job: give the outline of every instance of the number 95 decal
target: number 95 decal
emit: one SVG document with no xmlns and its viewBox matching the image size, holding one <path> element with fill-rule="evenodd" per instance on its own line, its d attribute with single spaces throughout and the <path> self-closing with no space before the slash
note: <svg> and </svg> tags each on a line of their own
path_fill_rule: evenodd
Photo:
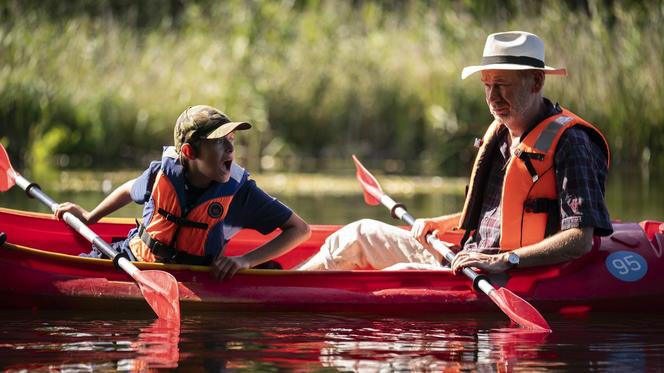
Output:
<svg viewBox="0 0 664 373">
<path fill-rule="evenodd" d="M 605 264 L 608 270 L 613 276 L 622 281 L 629 282 L 637 281 L 644 277 L 648 269 L 647 263 L 643 257 L 635 252 L 625 251 L 620 251 L 610 254 L 606 259 Z"/>
</svg>

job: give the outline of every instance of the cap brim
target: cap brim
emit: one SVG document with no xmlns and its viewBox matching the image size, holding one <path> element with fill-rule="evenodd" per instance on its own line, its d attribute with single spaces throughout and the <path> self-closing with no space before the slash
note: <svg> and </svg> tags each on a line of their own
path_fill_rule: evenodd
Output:
<svg viewBox="0 0 664 373">
<path fill-rule="evenodd" d="M 475 73 L 479 71 L 488 70 L 540 70 L 547 74 L 556 75 L 560 75 L 564 76 L 568 74 L 565 68 L 555 68 L 547 66 L 540 68 L 531 66 L 515 64 L 489 64 L 487 65 L 470 66 L 463 68 L 461 76 L 462 80 Z"/>
<path fill-rule="evenodd" d="M 221 138 L 236 130 L 247 130 L 252 127 L 250 123 L 246 122 L 231 122 L 223 124 L 216 129 L 203 138 L 212 139 Z"/>
</svg>

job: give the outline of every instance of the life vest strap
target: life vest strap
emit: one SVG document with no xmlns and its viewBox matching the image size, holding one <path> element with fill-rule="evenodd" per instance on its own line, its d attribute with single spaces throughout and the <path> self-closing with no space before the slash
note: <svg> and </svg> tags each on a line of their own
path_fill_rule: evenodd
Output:
<svg viewBox="0 0 664 373">
<path fill-rule="evenodd" d="M 199 265 L 210 265 L 212 262 L 212 257 L 208 255 L 202 256 L 193 255 L 177 249 L 174 247 L 166 244 L 150 236 L 144 225 L 140 224 L 139 225 L 138 235 L 143 243 L 148 246 L 150 250 L 160 262 L 169 263 Z"/>
<path fill-rule="evenodd" d="M 531 176 L 533 183 L 537 181 L 540 178 L 531 161 L 531 159 L 542 161 L 544 158 L 544 154 L 528 152 L 525 152 L 518 148 L 513 152 L 517 157 L 523 161 L 527 169 Z"/>
<path fill-rule="evenodd" d="M 192 221 L 175 215 L 170 213 L 162 208 L 158 208 L 158 213 L 163 216 L 168 220 L 179 226 L 194 228 L 203 229 L 207 229 L 209 224 L 198 222 Z"/>
<path fill-rule="evenodd" d="M 560 208 L 558 200 L 552 199 L 541 198 L 532 199 L 528 200 L 524 203 L 524 207 L 526 212 L 539 213 L 547 213 L 552 210 L 556 210 L 556 211 Z"/>
<path fill-rule="evenodd" d="M 460 246 L 463 247 L 464 247 L 469 238 L 470 238 L 472 229 L 469 228 L 465 229 L 465 230 L 461 240 L 460 241 Z"/>
<path fill-rule="evenodd" d="M 560 202 L 556 199 L 537 198 L 528 200 L 524 203 L 524 211 L 531 213 L 547 213 L 547 221 L 545 231 L 545 237 L 552 235 L 560 230 Z"/>
</svg>

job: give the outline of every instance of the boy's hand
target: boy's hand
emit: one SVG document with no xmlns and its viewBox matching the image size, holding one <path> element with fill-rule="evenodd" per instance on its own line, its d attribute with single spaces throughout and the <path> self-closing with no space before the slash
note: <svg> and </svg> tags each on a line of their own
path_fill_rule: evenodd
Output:
<svg viewBox="0 0 664 373">
<path fill-rule="evenodd" d="M 59 205 L 54 213 L 54 217 L 60 221 L 63 217 L 64 213 L 69 212 L 80 220 L 87 225 L 89 224 L 89 212 L 78 205 L 70 202 L 66 202 Z"/>
<path fill-rule="evenodd" d="M 243 257 L 239 256 L 232 256 L 228 257 L 223 255 L 218 255 L 216 259 L 215 259 L 211 268 L 212 274 L 214 278 L 220 281 L 228 280 L 234 276 L 239 270 L 244 269 L 250 268 L 250 263 L 246 261 Z"/>
</svg>

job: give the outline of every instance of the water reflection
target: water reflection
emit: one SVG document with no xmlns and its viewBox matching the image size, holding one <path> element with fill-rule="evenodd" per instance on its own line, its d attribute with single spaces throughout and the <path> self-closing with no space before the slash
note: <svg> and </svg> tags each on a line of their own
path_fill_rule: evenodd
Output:
<svg viewBox="0 0 664 373">
<path fill-rule="evenodd" d="M 141 370 L 148 368 L 176 368 L 180 359 L 179 349 L 180 333 L 180 325 L 176 323 L 171 322 L 161 319 L 157 319 L 149 326 L 141 329 L 136 343 L 132 346 L 140 356 L 136 358 L 134 369 L 138 368 Z"/>
<path fill-rule="evenodd" d="M 297 370 L 328 368 L 343 371 L 367 372 L 392 371 L 456 371 L 470 369 L 486 368 L 490 371 L 504 371 L 523 358 L 536 358 L 539 347 L 545 341 L 548 334 L 528 332 L 520 329 L 494 327 L 509 324 L 506 320 L 479 315 L 468 318 L 451 317 L 442 319 L 438 317 L 406 318 L 371 315 L 227 314 L 215 319 L 198 319 L 187 322 L 190 329 L 194 323 L 199 323 L 196 341 L 183 335 L 182 351 L 198 350 L 180 361 L 181 368 L 200 365 L 215 370 L 219 368 L 267 369 L 285 368 Z"/>
<path fill-rule="evenodd" d="M 157 321 L 112 319 L 91 321 L 64 318 L 44 319 L 11 315 L 3 317 L 7 322 L 0 341 L 1 368 L 10 370 L 131 371 L 144 371 L 156 368 L 174 368 L 185 371 L 218 371 L 226 369 L 271 370 L 282 368 L 301 370 L 328 368 L 345 371 L 441 371 L 453 371 L 483 368 L 502 371 L 524 359 L 537 358 L 539 347 L 546 339 L 546 334 L 534 334 L 518 329 L 496 327 L 507 325 L 507 320 L 482 317 L 421 318 L 415 319 L 371 315 L 367 316 L 278 313 L 252 314 L 201 315 L 184 320 L 181 334 L 179 328 Z"/>
<path fill-rule="evenodd" d="M 585 318 L 564 318 L 554 315 L 547 315 L 554 332 L 550 334 L 534 333 L 510 327 L 508 319 L 499 314 L 436 315 L 344 315 L 285 313 L 211 313 L 185 316 L 180 330 L 153 320 L 134 319 L 135 315 L 114 312 L 83 319 L 85 315 L 63 314 L 0 314 L 3 321 L 0 337 L 0 369 L 11 371 L 25 370 L 84 371 L 148 371 L 158 369 L 174 369 L 180 371 L 216 372 L 226 370 L 268 371 L 283 370 L 309 371 L 323 369 L 360 372 L 399 371 L 482 371 L 493 372 L 559 370 L 587 371 L 656 370 L 664 359 L 664 345 L 661 340 L 664 324 L 657 315 L 595 315 Z"/>
<path fill-rule="evenodd" d="M 154 368 L 176 368 L 180 359 L 179 350 L 179 326 L 168 323 L 162 320 L 148 321 L 130 320 L 106 320 L 51 319 L 48 314 L 45 319 L 27 318 L 23 315 L 3 313 L 2 337 L 0 341 L 0 367 L 3 371 L 36 370 L 85 372 L 90 371 L 144 371 Z"/>
<path fill-rule="evenodd" d="M 454 329 L 412 330 L 395 330 L 389 333 L 379 331 L 366 335 L 358 341 L 336 341 L 344 338 L 343 334 L 331 333 L 326 336 L 329 340 L 321 351 L 321 362 L 324 366 L 346 371 L 443 371 L 450 372 L 471 369 L 491 371 L 505 371 L 517 364 L 520 359 L 537 358 L 538 347 L 546 340 L 548 333 L 525 331 L 517 328 L 484 330 L 478 329 L 470 323 Z"/>
</svg>

